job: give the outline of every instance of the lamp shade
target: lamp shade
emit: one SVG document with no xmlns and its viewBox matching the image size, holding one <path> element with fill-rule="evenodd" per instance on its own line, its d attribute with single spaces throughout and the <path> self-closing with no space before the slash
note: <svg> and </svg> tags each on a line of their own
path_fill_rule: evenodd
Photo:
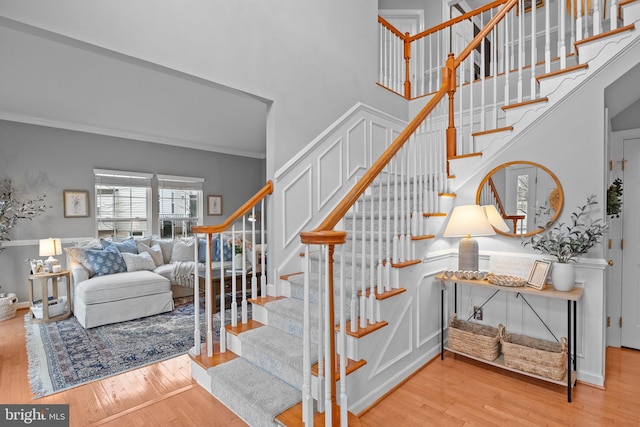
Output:
<svg viewBox="0 0 640 427">
<path fill-rule="evenodd" d="M 62 254 L 62 250 L 61 243 L 60 239 L 56 238 L 49 238 L 47 239 L 41 239 L 39 242 L 39 256 L 51 256 L 58 255 Z"/>
<path fill-rule="evenodd" d="M 507 225 L 495 206 L 493 205 L 486 205 L 482 207 L 489 221 L 493 228 L 504 233 L 507 233 L 511 231 L 508 225 Z"/>
<path fill-rule="evenodd" d="M 488 236 L 496 234 L 481 206 L 477 205 L 465 205 L 461 206 L 456 206 L 453 210 L 450 218 L 444 232 L 444 237 Z"/>
</svg>

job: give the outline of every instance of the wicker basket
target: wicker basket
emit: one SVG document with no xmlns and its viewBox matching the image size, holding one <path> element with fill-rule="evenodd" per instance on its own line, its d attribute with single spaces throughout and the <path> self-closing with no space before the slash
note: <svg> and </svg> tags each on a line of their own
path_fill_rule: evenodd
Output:
<svg viewBox="0 0 640 427">
<path fill-rule="evenodd" d="M 560 380 L 565 377 L 567 368 L 567 339 L 562 337 L 559 343 L 529 337 L 515 334 L 508 334 L 501 337 L 501 343 L 505 366 L 555 380 Z"/>
<path fill-rule="evenodd" d="M 451 317 L 448 330 L 449 336 L 448 345 L 450 349 L 489 361 L 493 361 L 499 356 L 500 350 L 500 341 L 501 331 L 505 328 L 500 324 L 499 329 L 490 326 L 459 320 L 457 318 L 456 313 Z"/>
<path fill-rule="evenodd" d="M 17 309 L 17 299 L 14 293 L 10 293 L 5 297 L 0 298 L 0 321 L 8 320 L 14 317 Z"/>
</svg>

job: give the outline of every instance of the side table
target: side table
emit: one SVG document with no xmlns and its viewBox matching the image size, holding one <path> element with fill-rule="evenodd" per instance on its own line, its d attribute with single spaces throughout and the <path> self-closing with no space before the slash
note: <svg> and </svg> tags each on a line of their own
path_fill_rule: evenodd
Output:
<svg viewBox="0 0 640 427">
<path fill-rule="evenodd" d="M 70 271 L 64 270 L 57 273 L 46 273 L 29 276 L 29 296 L 32 307 L 34 303 L 33 292 L 34 281 L 40 281 L 41 287 L 42 309 L 43 314 L 42 319 L 36 318 L 32 309 L 31 312 L 32 318 L 31 323 L 48 323 L 54 321 L 62 320 L 71 317 L 72 313 L 71 282 Z M 49 296 L 48 289 L 48 281 L 52 281 L 52 296 L 54 300 L 58 298 L 58 292 L 59 280 L 64 277 L 66 284 L 66 296 L 67 294 L 66 308 L 62 314 L 50 317 L 48 300 Z"/>
</svg>

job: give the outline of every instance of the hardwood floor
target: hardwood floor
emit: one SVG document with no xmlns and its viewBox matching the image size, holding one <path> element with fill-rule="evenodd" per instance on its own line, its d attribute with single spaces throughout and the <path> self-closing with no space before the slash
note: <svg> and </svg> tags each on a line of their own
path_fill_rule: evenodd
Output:
<svg viewBox="0 0 640 427">
<path fill-rule="evenodd" d="M 361 426 L 475 426 L 479 425 L 556 426 L 576 425 L 585 426 L 640 426 L 640 351 L 609 348 L 607 352 L 606 391 L 580 383 L 574 390 L 573 403 L 566 403 L 566 388 L 531 379 L 450 354 L 442 361 L 435 359 L 398 388 L 360 416 Z M 186 355 L 71 389 L 44 398 L 33 400 L 28 381 L 23 316 L 27 311 L 20 310 L 15 318 L 0 323 L 0 403 L 70 403 L 70 426 L 245 426 L 245 423 L 194 382 L 190 375 L 190 360 Z"/>
</svg>

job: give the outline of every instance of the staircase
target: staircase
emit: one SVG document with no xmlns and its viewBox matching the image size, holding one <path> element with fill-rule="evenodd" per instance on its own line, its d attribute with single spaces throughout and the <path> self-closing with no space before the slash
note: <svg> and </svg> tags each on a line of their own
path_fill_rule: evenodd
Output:
<svg viewBox="0 0 640 427">
<path fill-rule="evenodd" d="M 576 43 L 576 53 L 563 68 L 547 72 L 536 71 L 538 86 L 529 100 L 505 105 L 493 128 L 471 133 L 473 150 L 448 158 L 449 174 L 443 181 L 441 170 L 431 168 L 432 158 L 443 151 L 442 146 L 426 151 L 421 144 L 440 139 L 445 135 L 445 126 L 437 125 L 438 131 L 431 131 L 429 118 L 422 118 L 406 138 L 407 144 L 394 152 L 380 155 L 391 158 L 376 171 L 370 184 L 353 198 L 337 221 L 345 233 L 329 231 L 316 244 L 308 241 L 317 230 L 303 236 L 303 251 L 297 262 L 287 264 L 290 271 L 269 288 L 280 295 L 253 298 L 253 319 L 245 324 L 227 327 L 226 350 L 209 357 L 193 353 L 192 373 L 197 382 L 252 426 L 314 424 L 326 414 L 334 425 L 340 420 L 346 426 L 347 409 L 355 413 L 363 410 L 438 354 L 440 337 L 430 331 L 439 330 L 439 313 L 415 309 L 431 303 L 439 291 L 422 285 L 423 278 L 448 267 L 432 249 L 432 240 L 440 234 L 457 192 L 487 163 L 514 144 L 529 127 L 545 119 L 564 98 L 585 84 L 602 66 L 630 46 L 638 43 L 638 30 L 634 27 L 640 19 L 640 2 L 624 2 L 621 26 Z M 431 107 L 427 96 L 425 117 L 446 113 L 446 102 Z M 513 76 L 496 77 L 503 88 Z M 335 320 L 328 329 L 325 325 L 331 312 Z M 357 418 L 349 413 L 349 425 L 357 425 Z M 425 331 L 411 329 L 416 324 L 425 324 Z M 411 317 L 427 313 L 419 323 Z M 335 370 L 331 365 L 332 355 L 337 358 Z M 370 177 L 366 174 L 357 180 L 365 182 Z M 333 295 L 326 295 L 324 289 L 333 289 Z M 429 267 L 422 262 L 429 256 Z M 331 350 L 335 338 L 335 353 Z M 335 384 L 326 378 L 336 378 Z"/>
</svg>

